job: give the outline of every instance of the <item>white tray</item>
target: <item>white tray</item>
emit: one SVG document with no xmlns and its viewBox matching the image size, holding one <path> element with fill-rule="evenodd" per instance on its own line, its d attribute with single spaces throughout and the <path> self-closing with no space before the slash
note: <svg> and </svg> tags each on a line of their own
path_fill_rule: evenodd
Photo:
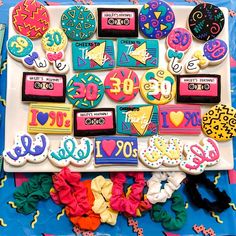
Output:
<svg viewBox="0 0 236 236">
<path fill-rule="evenodd" d="M 8 73 L 7 96 L 6 119 L 6 132 L 5 147 L 7 148 L 11 147 L 14 141 L 14 136 L 18 131 L 27 131 L 27 122 L 29 105 L 22 103 L 21 98 L 22 73 L 27 70 L 21 63 L 17 62 L 8 56 Z M 221 65 L 210 67 L 200 72 L 219 74 L 222 76 L 221 85 L 222 89 L 221 91 L 222 103 L 231 105 L 230 78 L 230 70 L 229 55 Z M 139 161 L 138 166 L 105 166 L 95 167 L 92 160 L 88 165 L 81 168 L 70 166 L 71 170 L 81 172 L 100 172 L 123 171 L 153 171 L 153 169 L 147 168 Z M 49 160 L 46 160 L 39 164 L 34 164 L 28 163 L 21 167 L 17 167 L 11 166 L 5 162 L 4 165 L 4 170 L 8 172 L 58 172 L 60 169 L 52 165 Z M 221 161 L 216 165 L 206 169 L 209 170 L 224 170 L 233 168 L 233 148 L 232 141 L 219 143 L 221 157 Z M 173 6 L 176 18 L 175 27 L 186 27 L 187 18 L 193 7 L 181 6 Z M 46 8 L 48 9 L 50 16 L 51 27 L 60 26 L 60 17 L 65 9 L 66 9 L 70 6 L 51 6 Z M 164 55 L 166 51 L 165 38 L 160 41 L 160 60 L 159 65 L 164 68 L 167 68 L 167 62 Z M 223 30 L 219 37 L 228 43 L 228 10 L 225 8 L 221 8 L 225 16 L 225 25 Z M 48 135 L 52 148 L 57 148 L 62 137 L 59 135 Z M 113 102 L 105 95 L 98 107 L 115 107 L 117 104 Z M 197 142 L 205 136 L 202 134 L 198 136 L 179 136 L 184 142 L 195 141 Z M 135 7 L 141 8 L 141 6 L 120 6 L 96 6 L 86 6 L 96 14 L 96 7 L 109 7 L 113 8 L 118 7 L 122 7 L 126 8 Z M 69 42 L 66 51 L 66 60 L 70 63 L 70 67 L 72 68 L 71 52 L 71 42 Z M 9 13 L 9 37 L 15 34 L 11 21 L 12 7 Z M 165 167 L 163 166 L 158 169 L 154 171 L 178 171 L 179 167 Z M 139 93 L 135 99 L 128 104 L 145 104 Z M 45 55 L 42 49 L 40 39 L 35 41 L 37 51 L 41 53 L 41 55 Z M 143 138 L 139 138 L 139 147 L 144 147 L 147 145 L 148 137 Z M 108 71 L 102 72 L 91 72 L 97 74 L 103 81 Z M 71 69 L 66 78 L 70 79 L 75 72 Z M 208 110 L 211 106 L 202 106 L 202 114 Z M 140 77 L 144 72 L 144 70 L 134 70 Z M 185 59 L 191 57 L 191 50 L 186 55 Z M 202 45 L 194 40 L 194 47 Z M 54 73 L 52 69 L 48 72 Z M 140 34 L 139 38 L 143 38 Z M 92 39 L 96 39 L 95 35 Z M 173 105 L 174 101 L 171 102 Z"/>
</svg>

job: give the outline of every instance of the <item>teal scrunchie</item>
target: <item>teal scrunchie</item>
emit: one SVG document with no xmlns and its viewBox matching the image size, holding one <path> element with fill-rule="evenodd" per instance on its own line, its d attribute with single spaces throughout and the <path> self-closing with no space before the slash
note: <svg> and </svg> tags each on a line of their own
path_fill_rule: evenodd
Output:
<svg viewBox="0 0 236 236">
<path fill-rule="evenodd" d="M 24 182 L 21 186 L 16 189 L 14 193 L 15 203 L 18 212 L 21 213 L 25 214 L 29 214 L 35 211 L 37 206 L 37 203 L 42 199 L 46 199 L 50 197 L 50 190 L 52 186 L 52 180 L 51 175 L 45 174 L 37 174 L 33 176 L 32 176 L 28 182 Z"/>
<path fill-rule="evenodd" d="M 187 217 L 184 200 L 183 200 L 182 196 L 179 192 L 175 191 L 173 194 L 171 199 L 170 199 L 172 202 L 171 209 L 175 212 L 176 216 L 175 218 L 171 217 L 167 212 L 167 211 L 162 209 L 164 204 L 165 203 L 158 203 L 154 205 L 153 206 L 151 214 L 152 214 L 152 219 L 157 222 L 161 222 L 163 227 L 168 230 L 173 231 L 178 230 L 182 228 L 186 221 Z"/>
</svg>

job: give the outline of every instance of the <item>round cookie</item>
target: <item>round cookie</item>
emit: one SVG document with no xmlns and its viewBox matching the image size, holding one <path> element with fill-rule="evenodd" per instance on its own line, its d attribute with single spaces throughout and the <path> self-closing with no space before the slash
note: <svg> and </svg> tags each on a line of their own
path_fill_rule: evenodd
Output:
<svg viewBox="0 0 236 236">
<path fill-rule="evenodd" d="M 47 30 L 49 26 L 50 21 L 49 18 L 49 14 L 47 10 L 41 3 L 34 0 L 23 0 L 25 1 L 20 1 L 14 8 L 12 14 L 12 22 L 16 32 L 32 39 L 36 39 L 42 37 L 43 35 Z"/>
<path fill-rule="evenodd" d="M 219 35 L 223 29 L 225 20 L 224 15 L 220 8 L 216 6 L 209 3 L 201 3 L 196 6 L 191 12 L 188 19 L 188 26 L 194 37 L 199 40 L 206 41 L 213 39 Z"/>
<path fill-rule="evenodd" d="M 174 99 L 174 98 L 176 94 L 176 83 L 175 79 L 172 74 L 168 71 L 161 68 L 156 68 L 154 69 L 148 70 L 142 77 L 140 81 L 140 92 L 144 100 L 149 103 L 158 105 L 167 103 Z"/>
<path fill-rule="evenodd" d="M 227 105 L 222 104 L 218 104 L 210 109 L 202 118 L 202 129 L 205 134 L 210 137 L 218 141 L 225 141 L 229 140 L 233 137 L 236 136 L 236 109 Z"/>
<path fill-rule="evenodd" d="M 103 97 L 104 93 L 104 87 L 103 83 L 98 76 L 95 75 L 90 73 L 80 73 L 78 76 L 78 74 L 72 77 L 69 81 L 66 88 L 68 100 L 76 107 L 83 109 L 87 109 L 95 107 L 99 104 Z"/>
<path fill-rule="evenodd" d="M 144 5 L 141 9 L 139 16 L 139 27 L 141 31 L 146 37 L 151 38 L 158 39 L 165 38 L 171 31 L 175 24 L 175 15 L 172 9 L 166 2 L 159 0 L 154 0 L 144 4 Z"/>
<path fill-rule="evenodd" d="M 135 98 L 135 97 L 138 93 L 139 89 L 139 79 L 136 73 L 133 71 L 127 68 L 116 68 L 118 69 L 114 69 L 108 73 L 105 79 L 104 84 L 106 93 L 113 101 L 118 102 L 127 102 Z"/>
<path fill-rule="evenodd" d="M 63 29 L 68 38 L 74 41 L 86 40 L 92 37 L 95 31 L 96 27 L 96 23 L 94 14 L 87 8 L 83 6 L 74 6 L 69 8 L 64 11 L 61 17 L 61 26 Z"/>
<path fill-rule="evenodd" d="M 219 64 L 225 59 L 228 53 L 228 47 L 226 43 L 223 40 L 219 39 L 212 39 L 205 43 L 203 48 L 204 54 L 204 55 L 209 61 L 209 63 L 214 65 Z"/>
</svg>

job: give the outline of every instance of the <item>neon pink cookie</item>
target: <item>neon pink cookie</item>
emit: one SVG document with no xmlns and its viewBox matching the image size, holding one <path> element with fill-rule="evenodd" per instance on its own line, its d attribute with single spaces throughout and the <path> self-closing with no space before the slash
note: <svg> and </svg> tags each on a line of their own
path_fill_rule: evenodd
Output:
<svg viewBox="0 0 236 236">
<path fill-rule="evenodd" d="M 32 39 L 36 39 L 42 37 L 42 35 L 46 32 L 49 27 L 49 15 L 47 9 L 40 3 L 34 0 L 26 0 L 19 2 L 14 8 L 12 14 L 12 21 L 16 32 Z"/>
<path fill-rule="evenodd" d="M 133 71 L 127 68 L 117 68 L 119 69 L 115 69 L 108 73 L 105 79 L 104 83 L 106 94 L 113 100 L 117 102 L 127 102 L 133 99 L 137 94 L 139 90 L 139 79 L 136 73 Z"/>
</svg>

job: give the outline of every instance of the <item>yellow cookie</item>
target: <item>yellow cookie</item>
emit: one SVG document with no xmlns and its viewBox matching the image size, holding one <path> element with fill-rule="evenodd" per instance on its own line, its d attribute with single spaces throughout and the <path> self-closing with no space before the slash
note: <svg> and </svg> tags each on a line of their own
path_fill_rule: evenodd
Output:
<svg viewBox="0 0 236 236">
<path fill-rule="evenodd" d="M 205 134 L 210 137 L 218 141 L 226 141 L 230 139 L 234 136 L 236 136 L 236 109 L 227 105 L 220 104 L 211 108 L 202 118 L 202 129 Z"/>
<path fill-rule="evenodd" d="M 172 74 L 168 71 L 161 68 L 154 68 L 156 69 L 151 69 L 146 72 L 142 77 L 140 81 L 140 92 L 144 100 L 148 102 L 149 103 L 158 105 L 161 104 L 165 104 L 173 100 L 176 94 L 176 83 L 175 79 Z"/>
</svg>

